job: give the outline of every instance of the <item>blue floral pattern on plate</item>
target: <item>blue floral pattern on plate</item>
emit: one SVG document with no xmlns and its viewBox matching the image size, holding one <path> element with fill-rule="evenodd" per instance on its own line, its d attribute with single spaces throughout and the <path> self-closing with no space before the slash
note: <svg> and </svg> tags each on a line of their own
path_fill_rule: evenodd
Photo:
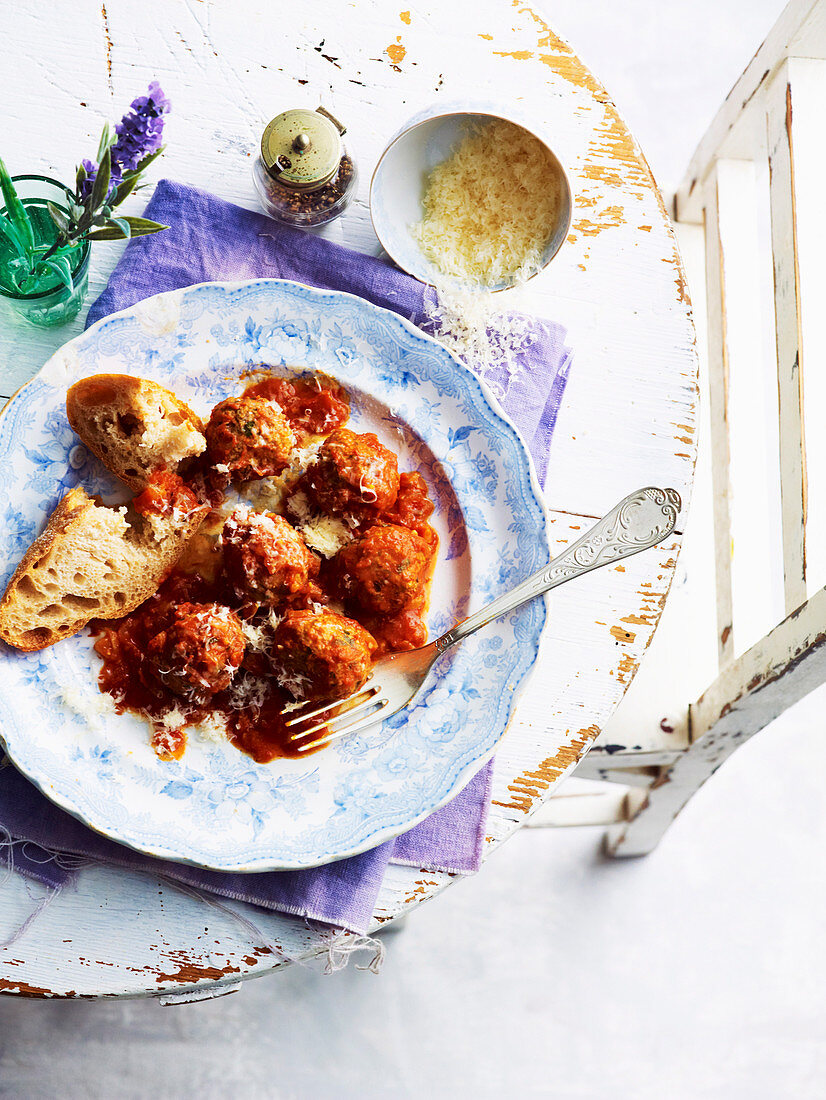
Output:
<svg viewBox="0 0 826 1100">
<path fill-rule="evenodd" d="M 545 513 L 525 445 L 478 378 L 446 350 L 400 317 L 353 296 L 272 279 L 240 284 L 204 284 L 157 296 L 99 322 L 60 350 L 8 405 L 0 418 L 0 572 L 7 579 L 60 496 L 76 483 L 116 504 L 125 490 L 78 442 L 65 419 L 65 389 L 80 377 L 102 372 L 140 374 L 171 387 L 200 414 L 241 387 L 243 372 L 262 364 L 285 370 L 321 370 L 341 381 L 351 395 L 353 427 L 375 432 L 400 455 L 400 469 L 422 471 L 434 495 L 440 548 L 432 595 L 431 635 L 511 586 L 549 561 Z M 547 611 L 544 601 L 536 601 L 474 636 L 442 658 L 410 709 L 308 758 L 258 765 L 228 744 L 192 733 L 182 762 L 163 763 L 152 752 L 145 722 L 104 710 L 96 679 L 99 663 L 87 631 L 44 651 L 27 654 L 3 648 L 4 689 L 0 698 L 0 736 L 12 761 L 53 800 L 97 831 L 151 855 L 232 872 L 309 867 L 357 854 L 407 830 L 456 795 L 494 751 L 513 713 L 517 695 L 535 661 Z"/>
</svg>

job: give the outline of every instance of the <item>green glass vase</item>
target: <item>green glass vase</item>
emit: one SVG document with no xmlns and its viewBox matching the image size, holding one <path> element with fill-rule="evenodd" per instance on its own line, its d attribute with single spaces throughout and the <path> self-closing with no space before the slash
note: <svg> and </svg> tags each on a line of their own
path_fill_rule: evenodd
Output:
<svg viewBox="0 0 826 1100">
<path fill-rule="evenodd" d="M 0 299 L 22 320 L 40 327 L 50 327 L 68 322 L 77 315 L 85 299 L 88 287 L 88 270 L 91 247 L 89 241 L 83 241 L 67 254 L 71 265 L 73 288 L 69 289 L 50 271 L 38 278 L 33 286 L 25 293 L 15 290 L 7 264 L 15 255 L 0 236 Z M 12 178 L 19 197 L 26 208 L 32 223 L 36 244 L 51 245 L 56 240 L 57 230 L 47 210 L 47 202 L 51 202 L 66 212 L 73 192 L 58 181 L 38 175 L 20 175 Z M 0 214 L 6 214 L 3 206 Z"/>
</svg>

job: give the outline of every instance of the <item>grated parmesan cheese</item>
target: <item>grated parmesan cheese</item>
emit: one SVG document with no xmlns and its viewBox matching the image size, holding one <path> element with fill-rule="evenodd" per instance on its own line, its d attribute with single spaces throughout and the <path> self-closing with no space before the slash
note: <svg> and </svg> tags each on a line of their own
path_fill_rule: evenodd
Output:
<svg viewBox="0 0 826 1100">
<path fill-rule="evenodd" d="M 302 535 L 307 546 L 316 551 L 326 558 L 332 558 L 343 546 L 352 541 L 353 536 L 345 523 L 338 519 L 330 516 L 321 516 L 303 525 L 298 528 Z"/>
<path fill-rule="evenodd" d="M 241 628 L 247 645 L 252 652 L 259 653 L 265 651 L 268 638 L 268 632 L 265 626 L 256 626 L 250 622 L 241 620 Z"/>
<path fill-rule="evenodd" d="M 425 308 L 432 335 L 451 352 L 468 363 L 483 378 L 499 398 L 503 397 L 511 383 L 517 379 L 523 368 L 520 359 L 536 338 L 529 319 L 524 313 L 501 310 L 501 297 L 489 291 L 460 289 L 446 281 L 435 286 L 435 293 L 425 298 Z"/>
<path fill-rule="evenodd" d="M 470 282 L 490 286 L 519 273 L 526 274 L 538 269 L 543 249 L 557 221 L 562 196 L 550 151 L 535 137 L 521 127 L 504 120 L 498 120 L 471 130 L 446 159 L 429 173 L 423 198 L 424 218 L 410 229 L 423 252 L 445 274 Z"/>
<path fill-rule="evenodd" d="M 331 516 L 317 514 L 312 508 L 304 492 L 297 492 L 290 498 L 289 509 L 296 528 L 301 534 L 307 546 L 321 554 L 326 558 L 331 558 L 344 546 L 353 540 L 353 535 L 344 521 Z"/>
<path fill-rule="evenodd" d="M 213 743 L 220 743 L 226 740 L 227 732 L 226 720 L 219 714 L 213 713 L 208 715 L 201 721 L 193 727 L 196 733 L 201 740 Z"/>
<path fill-rule="evenodd" d="M 425 216 L 410 232 L 440 272 L 424 301 L 431 334 L 454 354 L 468 362 L 501 399 L 523 369 L 519 359 L 534 339 L 528 318 L 514 311 L 513 291 L 507 312 L 502 309 L 502 298 L 490 288 L 508 277 L 520 288 L 540 266 L 542 250 L 558 218 L 562 196 L 550 153 L 537 138 L 512 123 L 500 120 L 470 130 L 448 158 L 428 175 L 423 202 Z"/>
<path fill-rule="evenodd" d="M 187 724 L 187 714 L 177 705 L 175 705 L 160 717 L 152 720 L 154 725 L 158 728 L 169 731 L 173 731 L 179 729 Z"/>
<path fill-rule="evenodd" d="M 323 440 L 318 439 L 300 448 L 296 447 L 291 453 L 291 465 L 280 474 L 250 482 L 241 487 L 240 493 L 254 508 L 279 513 L 283 506 L 284 500 L 289 490 L 302 474 L 314 461 Z"/>
<path fill-rule="evenodd" d="M 87 695 L 81 691 L 74 685 L 66 685 L 61 690 L 60 701 L 66 708 L 86 720 L 89 726 L 96 729 L 101 726 L 101 719 L 106 716 L 116 714 L 115 700 L 108 693 L 102 692 L 96 695 Z"/>
</svg>

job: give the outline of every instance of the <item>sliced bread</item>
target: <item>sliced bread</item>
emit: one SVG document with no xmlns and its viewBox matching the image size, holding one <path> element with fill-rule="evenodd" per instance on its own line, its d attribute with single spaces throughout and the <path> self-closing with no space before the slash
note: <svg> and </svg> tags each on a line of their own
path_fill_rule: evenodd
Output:
<svg viewBox="0 0 826 1100">
<path fill-rule="evenodd" d="M 202 422 L 194 412 L 171 392 L 152 381 L 127 375 L 101 374 L 82 379 L 70 388 L 67 394 L 66 405 L 69 422 L 84 444 L 114 473 L 133 489 L 139 491 L 144 488 L 152 471 L 162 467 L 176 473 L 183 460 L 202 454 L 206 446 Z"/>
<path fill-rule="evenodd" d="M 125 508 L 109 508 L 95 503 L 80 486 L 69 491 L 55 508 L 43 533 L 32 544 L 9 582 L 0 604 L 0 639 L 25 652 L 42 649 L 81 630 L 92 618 L 115 619 L 133 610 L 156 591 L 162 580 L 172 569 L 204 517 L 207 508 L 201 508 L 182 519 L 142 516 Z"/>
</svg>

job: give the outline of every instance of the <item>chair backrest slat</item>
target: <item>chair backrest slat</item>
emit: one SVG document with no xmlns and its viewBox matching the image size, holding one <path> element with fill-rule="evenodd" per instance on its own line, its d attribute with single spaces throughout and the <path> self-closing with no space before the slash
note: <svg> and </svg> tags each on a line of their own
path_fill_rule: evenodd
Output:
<svg viewBox="0 0 826 1100">
<path fill-rule="evenodd" d="M 718 178 L 715 166 L 706 185 L 707 191 L 705 215 L 707 311 L 709 367 L 709 407 L 711 430 L 711 444 L 717 621 L 718 659 L 721 667 L 733 657 L 733 627 L 730 493 L 730 445 L 728 427 L 728 347 L 726 325 L 726 283 L 721 235 Z"/>
<path fill-rule="evenodd" d="M 778 383 L 784 586 L 786 612 L 790 613 L 806 601 L 806 470 L 803 403 L 803 348 L 793 127 L 793 91 L 787 62 L 773 81 L 767 93 L 767 127 Z"/>
</svg>

